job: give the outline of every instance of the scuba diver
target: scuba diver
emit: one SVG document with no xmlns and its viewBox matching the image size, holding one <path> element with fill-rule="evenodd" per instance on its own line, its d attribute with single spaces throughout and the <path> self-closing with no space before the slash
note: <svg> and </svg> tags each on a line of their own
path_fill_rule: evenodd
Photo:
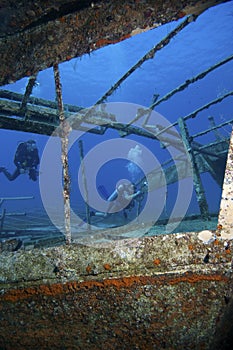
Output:
<svg viewBox="0 0 233 350">
<path fill-rule="evenodd" d="M 131 210 L 134 206 L 135 204 L 134 199 L 141 195 L 141 191 L 136 191 L 136 187 L 134 184 L 122 182 L 116 186 L 116 188 L 113 193 L 109 196 L 107 200 L 109 203 L 108 207 L 105 213 L 101 212 L 93 212 L 92 215 L 106 217 L 110 214 L 121 211 L 123 211 L 123 214 L 126 219 L 128 218 L 127 210 Z"/>
<path fill-rule="evenodd" d="M 20 143 L 17 148 L 14 159 L 14 163 L 16 167 L 15 171 L 11 175 L 5 167 L 0 167 L 0 172 L 1 172 L 7 177 L 9 181 L 13 181 L 14 180 L 21 174 L 28 173 L 29 177 L 32 181 L 36 181 L 37 179 L 38 174 L 37 167 L 38 166 L 40 161 L 39 158 L 38 151 L 35 140 L 28 140 L 28 141 Z"/>
<path fill-rule="evenodd" d="M 108 199 L 109 203 L 110 202 L 106 213 L 105 214 L 106 217 L 108 213 L 112 213 L 114 212 L 123 210 L 123 214 L 125 218 L 127 218 L 127 214 L 126 210 L 130 210 L 134 207 L 134 203 L 133 199 L 134 199 L 140 194 L 140 190 L 136 192 L 135 185 L 126 183 L 122 183 L 117 186 L 115 190 L 110 196 Z"/>
</svg>

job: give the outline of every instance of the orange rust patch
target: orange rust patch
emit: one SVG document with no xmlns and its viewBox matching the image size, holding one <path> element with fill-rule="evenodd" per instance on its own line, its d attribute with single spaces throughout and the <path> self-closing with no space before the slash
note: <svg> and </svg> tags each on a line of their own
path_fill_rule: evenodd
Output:
<svg viewBox="0 0 233 350">
<path fill-rule="evenodd" d="M 111 270 L 111 265 L 107 263 L 103 265 L 105 270 L 109 270 L 107 271 Z"/>
<path fill-rule="evenodd" d="M 226 249 L 225 252 L 227 254 L 231 254 L 231 250 L 230 249 Z"/>
<path fill-rule="evenodd" d="M 96 47 L 99 48 L 101 47 L 112 43 L 111 40 L 105 39 L 99 39 L 95 44 Z"/>
<path fill-rule="evenodd" d="M 177 16 L 177 18 L 184 18 L 182 17 L 186 16 L 186 12 L 184 11 L 180 11 Z"/>
<path fill-rule="evenodd" d="M 207 281 L 220 281 L 225 282 L 228 280 L 225 276 L 219 275 L 190 275 L 188 276 L 182 276 L 174 279 L 170 281 L 170 284 L 176 284 L 181 282 L 198 283 L 196 282 Z"/>
<path fill-rule="evenodd" d="M 157 259 L 154 259 L 153 263 L 155 264 L 153 265 L 160 265 L 161 261 L 159 258 L 155 258 Z"/>
<path fill-rule="evenodd" d="M 115 44 L 131 37 L 131 35 L 129 34 L 123 36 L 118 39 L 114 40 L 108 39 L 103 39 L 105 38 L 100 39 L 95 43 L 95 47 L 98 48 L 111 44 Z"/>
<path fill-rule="evenodd" d="M 194 248 L 192 244 L 189 244 L 188 247 L 188 248 L 191 252 Z"/>
<path fill-rule="evenodd" d="M 127 34 L 123 36 L 118 40 L 121 41 L 125 40 L 131 37 L 131 35 L 129 34 Z"/>
<path fill-rule="evenodd" d="M 91 271 L 91 266 L 89 264 L 86 268 L 87 273 L 90 273 Z"/>
<path fill-rule="evenodd" d="M 218 239 L 215 239 L 214 244 L 215 245 L 219 245 L 220 243 Z"/>
<path fill-rule="evenodd" d="M 228 277 L 221 275 L 194 275 L 188 273 L 184 275 L 179 277 L 173 278 L 165 276 L 135 276 L 127 277 L 116 279 L 108 279 L 101 281 L 70 282 L 64 284 L 60 283 L 55 284 L 51 285 L 41 285 L 36 287 L 32 287 L 23 289 L 13 289 L 8 291 L 4 294 L 0 296 L 0 300 L 14 302 L 36 296 L 40 295 L 53 296 L 70 293 L 75 293 L 79 291 L 88 289 L 97 288 L 114 288 L 119 289 L 124 288 L 126 289 L 132 287 L 133 285 L 162 284 L 166 283 L 172 285 L 184 282 L 187 283 L 195 283 L 203 281 L 209 281 L 226 282 L 228 281 Z"/>
</svg>

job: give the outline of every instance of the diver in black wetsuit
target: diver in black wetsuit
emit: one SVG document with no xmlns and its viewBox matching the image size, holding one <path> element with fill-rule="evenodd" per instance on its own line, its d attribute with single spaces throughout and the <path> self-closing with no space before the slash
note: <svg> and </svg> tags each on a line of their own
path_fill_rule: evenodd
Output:
<svg viewBox="0 0 233 350">
<path fill-rule="evenodd" d="M 16 179 L 19 175 L 24 173 L 28 173 L 29 177 L 32 181 L 36 181 L 37 179 L 38 174 L 37 167 L 38 166 L 40 161 L 39 158 L 38 151 L 35 140 L 29 140 L 26 142 L 21 142 L 18 146 L 15 155 L 14 159 L 14 163 L 16 167 L 16 168 L 12 175 L 8 172 L 6 168 L 2 167 L 0 167 L 0 172 L 1 172 L 7 177 L 9 181 L 12 181 Z"/>
</svg>

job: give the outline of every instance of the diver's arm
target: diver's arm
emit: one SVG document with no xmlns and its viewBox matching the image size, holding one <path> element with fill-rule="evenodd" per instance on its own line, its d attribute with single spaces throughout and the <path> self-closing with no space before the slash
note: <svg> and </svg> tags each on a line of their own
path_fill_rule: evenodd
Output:
<svg viewBox="0 0 233 350">
<path fill-rule="evenodd" d="M 126 192 L 124 194 L 125 199 L 127 200 L 131 200 L 135 198 L 142 193 L 140 192 L 142 191 L 137 191 L 136 193 L 130 194 Z"/>
<path fill-rule="evenodd" d="M 117 198 L 118 194 L 117 190 L 116 190 L 108 197 L 107 201 L 109 202 L 113 201 Z"/>
</svg>

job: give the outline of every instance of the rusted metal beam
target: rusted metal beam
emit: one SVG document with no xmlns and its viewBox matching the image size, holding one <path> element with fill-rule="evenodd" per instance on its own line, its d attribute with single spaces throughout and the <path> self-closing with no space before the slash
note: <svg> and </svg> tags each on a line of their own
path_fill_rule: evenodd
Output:
<svg viewBox="0 0 233 350">
<path fill-rule="evenodd" d="M 26 87 L 25 91 L 20 108 L 20 112 L 23 117 L 24 115 L 26 120 L 26 116 L 25 116 L 28 100 L 36 83 L 36 75 L 32 75 L 34 76 L 31 76 Z"/>
<path fill-rule="evenodd" d="M 193 178 L 195 190 L 201 214 L 204 220 L 209 220 L 209 213 L 208 204 L 206 199 L 205 192 L 201 179 L 200 173 L 198 167 L 194 153 L 191 146 L 189 133 L 185 122 L 182 118 L 178 118 L 178 124 L 180 128 L 180 131 L 183 142 L 186 149 L 189 154 L 192 166 L 193 174 Z"/>
<path fill-rule="evenodd" d="M 27 101 L 28 103 L 42 107 L 48 107 L 54 109 L 58 108 L 57 107 L 57 102 L 52 101 L 41 98 L 30 96 Z M 11 91 L 2 89 L 1 91 L 0 89 L 0 98 L 12 101 L 21 102 L 23 101 L 24 95 L 20 93 L 18 93 Z M 75 105 L 67 104 L 64 103 L 64 107 L 65 111 L 70 112 L 75 112 L 75 113 L 79 112 L 84 108 Z"/>
<path fill-rule="evenodd" d="M 88 191 L 87 178 L 86 174 L 84 156 L 83 141 L 81 140 L 78 141 L 80 158 L 81 166 L 82 178 L 84 190 L 84 194 L 85 198 L 84 197 L 85 203 L 87 226 L 87 230 L 91 230 L 91 220 L 90 215 L 89 198 Z"/>
<path fill-rule="evenodd" d="M 203 71 L 195 76 L 187 80 L 183 83 L 177 87 L 173 90 L 167 93 L 166 95 L 161 98 L 156 100 L 149 108 L 154 109 L 154 107 L 167 100 L 171 97 L 178 92 L 182 91 L 187 88 L 190 84 L 192 84 L 201 79 L 202 79 L 208 74 L 214 70 L 227 63 L 233 59 L 233 55 L 231 55 L 215 64 L 211 66 L 207 69 Z M 147 123 L 147 122 L 148 121 L 144 122 Z"/>
<path fill-rule="evenodd" d="M 60 79 L 59 69 L 57 63 L 54 66 L 54 77 L 56 89 L 56 93 L 58 106 L 59 119 L 61 131 L 60 135 L 61 141 L 61 160 L 63 168 L 63 189 L 64 211 L 64 219 L 66 239 L 66 243 L 69 244 L 71 243 L 71 235 L 70 212 L 70 179 L 69 175 L 68 154 L 68 143 L 69 139 L 68 138 L 70 130 L 69 125 L 65 118 L 64 111 L 62 96 L 62 89 Z"/>
<path fill-rule="evenodd" d="M 157 52 L 170 43 L 171 39 L 173 38 L 182 30 L 193 21 L 197 18 L 193 16 L 189 16 L 191 17 L 188 17 L 164 38 L 158 43 L 151 48 L 153 49 L 149 50 L 134 66 L 132 66 L 112 87 L 95 103 L 98 104 L 105 102 L 108 97 L 111 96 L 114 91 L 134 72 L 145 62 L 150 59 L 153 59 L 156 52 Z"/>
</svg>

